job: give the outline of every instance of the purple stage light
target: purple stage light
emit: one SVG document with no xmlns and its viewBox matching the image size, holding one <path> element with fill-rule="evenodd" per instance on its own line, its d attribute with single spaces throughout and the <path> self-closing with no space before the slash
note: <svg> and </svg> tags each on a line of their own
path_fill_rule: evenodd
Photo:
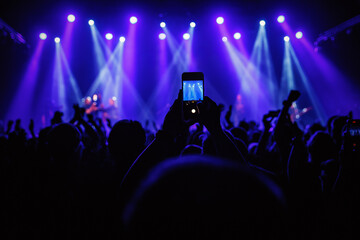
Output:
<svg viewBox="0 0 360 240">
<path fill-rule="evenodd" d="M 54 41 L 56 42 L 54 43 L 60 43 L 60 38 L 59 37 L 55 37 Z"/>
<path fill-rule="evenodd" d="M 258 23 L 262 26 L 265 26 L 266 22 L 263 20 L 262 20 Z"/>
<path fill-rule="evenodd" d="M 166 23 L 165 22 L 161 22 L 160 25 L 161 29 L 162 28 L 166 27 Z"/>
<path fill-rule="evenodd" d="M 41 33 L 40 32 L 39 37 L 41 40 L 45 40 L 47 38 L 47 34 L 45 33 Z"/>
<path fill-rule="evenodd" d="M 184 33 L 183 35 L 183 39 L 186 40 L 190 39 L 190 34 L 188 33 Z"/>
<path fill-rule="evenodd" d="M 219 24 L 223 24 L 224 22 L 224 18 L 222 17 L 218 17 L 216 20 L 217 23 Z"/>
<path fill-rule="evenodd" d="M 159 35 L 159 39 L 162 40 L 166 39 L 166 34 L 164 33 L 160 33 Z"/>
<path fill-rule="evenodd" d="M 123 43 L 124 41 L 125 43 L 125 37 L 121 36 L 119 39 L 119 41 Z"/>
<path fill-rule="evenodd" d="M 196 25 L 196 23 L 195 22 L 191 22 L 190 25 L 190 27 L 194 28 Z"/>
<path fill-rule="evenodd" d="M 88 22 L 89 25 L 92 26 L 94 25 L 94 20 L 90 19 Z"/>
<path fill-rule="evenodd" d="M 295 35 L 297 39 L 301 39 L 303 37 L 303 33 L 300 31 L 298 31 L 298 33 L 297 31 Z"/>
<path fill-rule="evenodd" d="M 111 33 L 107 33 L 105 36 L 106 39 L 109 40 L 113 39 L 113 34 Z"/>
<path fill-rule="evenodd" d="M 133 16 L 130 18 L 130 23 L 133 24 L 137 23 L 138 20 L 137 17 Z"/>
<path fill-rule="evenodd" d="M 70 22 L 74 22 L 75 20 L 75 16 L 73 14 L 69 14 L 67 17 L 67 20 Z"/>
<path fill-rule="evenodd" d="M 290 39 L 289 36 L 285 36 L 284 39 L 285 42 L 289 42 Z"/>
<path fill-rule="evenodd" d="M 277 20 L 279 23 L 283 23 L 285 21 L 285 17 L 283 15 L 279 15 L 281 16 L 278 16 Z"/>
<path fill-rule="evenodd" d="M 241 38 L 241 34 L 238 32 L 237 31 L 234 35 L 234 39 L 239 40 Z"/>
<path fill-rule="evenodd" d="M 222 37 L 222 41 L 225 42 L 227 42 L 228 38 L 227 40 L 227 37 L 223 36 L 225 37 Z"/>
</svg>

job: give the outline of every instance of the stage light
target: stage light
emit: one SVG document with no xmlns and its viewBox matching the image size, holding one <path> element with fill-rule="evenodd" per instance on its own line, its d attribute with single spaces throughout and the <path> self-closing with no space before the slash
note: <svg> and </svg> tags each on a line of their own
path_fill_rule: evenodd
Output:
<svg viewBox="0 0 360 240">
<path fill-rule="evenodd" d="M 163 28 L 167 25 L 166 24 L 165 22 L 161 22 L 160 25 L 161 28 Z"/>
<path fill-rule="evenodd" d="M 195 22 L 191 22 L 190 25 L 190 27 L 194 28 L 196 25 L 196 23 Z"/>
<path fill-rule="evenodd" d="M 90 19 L 88 22 L 88 23 L 90 26 L 94 25 L 94 20 Z"/>
<path fill-rule="evenodd" d="M 238 32 L 237 31 L 234 35 L 234 39 L 238 40 L 239 39 L 241 38 L 241 34 Z"/>
<path fill-rule="evenodd" d="M 41 40 L 45 40 L 47 38 L 47 34 L 45 33 L 41 33 L 40 32 L 39 37 Z"/>
<path fill-rule="evenodd" d="M 222 41 L 225 42 L 227 42 L 228 38 L 227 40 L 227 37 L 223 36 L 225 37 L 222 37 Z"/>
<path fill-rule="evenodd" d="M 138 19 L 134 16 L 133 15 L 130 19 L 130 23 L 134 24 L 137 23 Z"/>
<path fill-rule="evenodd" d="M 224 22 L 224 18 L 222 17 L 218 17 L 216 20 L 217 23 L 219 24 L 223 24 Z"/>
<path fill-rule="evenodd" d="M 281 16 L 278 16 L 277 20 L 279 23 L 283 23 L 285 21 L 285 17 L 283 15 L 279 15 Z"/>
<path fill-rule="evenodd" d="M 184 33 L 183 35 L 183 39 L 186 40 L 190 39 L 190 34 L 188 33 Z"/>
<path fill-rule="evenodd" d="M 285 42 L 289 42 L 290 39 L 289 36 L 285 36 L 284 39 Z"/>
<path fill-rule="evenodd" d="M 298 31 L 298 33 L 297 31 L 295 35 L 297 39 L 301 39 L 303 37 L 303 33 L 300 31 Z"/>
<path fill-rule="evenodd" d="M 263 20 L 262 20 L 258 23 L 262 26 L 265 26 L 266 22 Z"/>
<path fill-rule="evenodd" d="M 60 39 L 61 38 L 57 37 L 54 39 L 55 43 L 60 43 Z"/>
<path fill-rule="evenodd" d="M 73 14 L 69 14 L 67 17 L 67 20 L 70 22 L 74 22 L 75 20 L 75 16 Z"/>
<path fill-rule="evenodd" d="M 123 43 L 124 41 L 125 43 L 125 37 L 121 36 L 119 39 L 119 41 Z"/>
<path fill-rule="evenodd" d="M 105 36 L 106 39 L 109 40 L 113 39 L 113 34 L 111 33 L 107 33 Z"/>
<path fill-rule="evenodd" d="M 164 40 L 166 38 L 166 34 L 164 33 L 160 33 L 159 35 L 159 39 L 162 40 Z"/>
</svg>

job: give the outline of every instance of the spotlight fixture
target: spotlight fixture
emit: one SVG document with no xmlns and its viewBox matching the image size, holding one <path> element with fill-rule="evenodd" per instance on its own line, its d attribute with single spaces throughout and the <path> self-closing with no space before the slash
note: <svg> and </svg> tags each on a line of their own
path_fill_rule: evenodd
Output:
<svg viewBox="0 0 360 240">
<path fill-rule="evenodd" d="M 75 16 L 73 14 L 69 14 L 67 17 L 67 20 L 70 22 L 74 22 L 75 20 Z"/>
<path fill-rule="evenodd" d="M 237 31 L 234 35 L 234 39 L 239 40 L 241 38 L 241 34 L 238 32 Z"/>
<path fill-rule="evenodd" d="M 162 40 L 166 39 L 166 34 L 164 33 L 160 33 L 159 35 L 159 39 Z"/>
<path fill-rule="evenodd" d="M 225 42 L 227 42 L 228 38 L 227 40 L 227 37 L 223 36 L 225 37 L 222 37 L 222 41 Z"/>
<path fill-rule="evenodd" d="M 262 20 L 258 23 L 262 26 L 265 26 L 266 22 L 263 20 Z"/>
<path fill-rule="evenodd" d="M 190 39 L 190 34 L 188 33 L 184 33 L 183 35 L 183 39 L 186 40 Z"/>
<path fill-rule="evenodd" d="M 138 20 L 137 17 L 133 16 L 130 18 L 130 23 L 133 24 L 137 23 Z"/>
<path fill-rule="evenodd" d="M 60 43 L 60 38 L 59 37 L 55 37 L 54 41 L 56 42 L 54 43 Z"/>
<path fill-rule="evenodd" d="M 47 38 L 47 34 L 45 33 L 41 33 L 40 32 L 39 37 L 41 40 L 45 40 Z"/>
<path fill-rule="evenodd" d="M 279 23 L 283 23 L 285 21 L 285 17 L 283 15 L 279 15 L 281 16 L 278 16 L 277 20 Z"/>
<path fill-rule="evenodd" d="M 109 40 L 113 39 L 113 34 L 111 33 L 107 33 L 105 36 L 106 39 Z"/>
<path fill-rule="evenodd" d="M 88 22 L 89 25 L 92 26 L 94 25 L 94 20 L 90 19 Z"/>
<path fill-rule="evenodd" d="M 166 27 L 166 23 L 165 22 L 161 22 L 160 25 L 161 29 L 162 28 Z"/>
<path fill-rule="evenodd" d="M 284 39 L 285 42 L 289 42 L 290 39 L 289 36 L 285 36 Z"/>
<path fill-rule="evenodd" d="M 223 24 L 224 22 L 224 18 L 222 17 L 218 17 L 216 20 L 217 23 L 219 24 Z"/>
<path fill-rule="evenodd" d="M 301 39 L 303 37 L 303 33 L 301 31 L 297 31 L 299 32 L 296 32 L 295 36 L 297 39 Z"/>
<path fill-rule="evenodd" d="M 124 41 L 125 43 L 125 37 L 121 36 L 119 39 L 119 41 L 123 43 Z"/>
<path fill-rule="evenodd" d="M 190 25 L 190 27 L 194 28 L 196 25 L 196 23 L 195 22 L 191 22 Z"/>
</svg>

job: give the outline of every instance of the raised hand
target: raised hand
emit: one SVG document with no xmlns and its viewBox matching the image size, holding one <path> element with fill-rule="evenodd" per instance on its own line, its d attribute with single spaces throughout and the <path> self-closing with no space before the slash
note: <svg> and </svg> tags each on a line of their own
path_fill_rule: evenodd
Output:
<svg viewBox="0 0 360 240">
<path fill-rule="evenodd" d="M 209 97 L 205 96 L 203 101 L 198 103 L 200 123 L 201 123 L 207 128 L 209 132 L 213 134 L 216 133 L 221 132 L 222 130 L 220 122 L 220 110 L 217 104 L 212 100 Z"/>
<path fill-rule="evenodd" d="M 7 126 L 6 134 L 9 134 L 11 130 L 14 123 L 14 121 L 13 120 L 9 120 Z"/>
<path fill-rule="evenodd" d="M 163 130 L 175 138 L 176 136 L 180 134 L 188 127 L 195 123 L 195 120 L 191 120 L 187 121 L 184 120 L 183 109 L 183 97 L 182 90 L 179 90 L 178 98 L 175 100 L 168 113 L 166 114 L 163 125 Z"/>
</svg>

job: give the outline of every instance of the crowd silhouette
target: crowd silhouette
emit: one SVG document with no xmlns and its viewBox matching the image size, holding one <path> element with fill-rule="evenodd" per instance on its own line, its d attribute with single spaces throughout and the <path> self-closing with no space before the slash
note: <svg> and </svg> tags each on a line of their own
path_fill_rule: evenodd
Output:
<svg viewBox="0 0 360 240">
<path fill-rule="evenodd" d="M 231 122 L 232 106 L 227 109 L 205 96 L 197 105 L 199 112 L 193 119 L 184 120 L 182 94 L 181 89 L 177 98 L 167 113 L 160 130 L 150 130 L 148 122 L 144 126 L 138 121 L 126 119 L 113 123 L 109 120 L 105 121 L 85 112 L 79 105 L 73 105 L 74 114 L 69 123 L 63 121 L 61 112 L 55 112 L 50 125 L 36 134 L 33 120 L 25 131 L 20 119 L 0 125 L 1 197 L 2 239 L 241 239 L 353 239 L 358 237 L 360 194 L 360 148 L 358 136 L 348 132 L 352 121 L 352 114 L 345 116 L 332 116 L 327 122 L 326 127 L 317 122 L 302 129 L 290 118 L 289 111 L 290 105 L 300 97 L 300 92 L 292 90 L 284 101 L 281 109 L 270 109 L 264 116 L 261 123 L 243 120 L 239 122 Z M 108 135 L 105 124 L 112 129 Z"/>
</svg>

